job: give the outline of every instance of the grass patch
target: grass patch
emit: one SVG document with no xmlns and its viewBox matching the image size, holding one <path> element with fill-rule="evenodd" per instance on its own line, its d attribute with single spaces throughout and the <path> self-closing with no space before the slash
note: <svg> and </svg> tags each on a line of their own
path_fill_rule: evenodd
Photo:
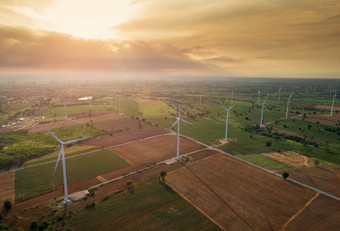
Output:
<svg viewBox="0 0 340 231">
<path fill-rule="evenodd" d="M 57 189 L 63 185 L 62 165 L 62 161 L 60 161 L 56 173 L 54 177 L 52 174 L 54 169 L 55 163 L 51 163 L 16 171 L 15 176 L 15 200 L 18 201 L 29 198 Z M 85 155 L 72 158 L 66 160 L 66 164 L 68 184 L 70 184 L 108 172 L 128 166 L 129 164 L 124 160 L 109 150 L 99 150 L 99 151 Z"/>
<path fill-rule="evenodd" d="M 261 154 L 249 154 L 247 155 L 235 155 L 238 157 L 242 159 L 250 162 L 254 164 L 273 171 L 278 170 L 280 170 L 292 168 L 294 167 L 290 165 L 276 160 L 269 157 L 265 156 Z"/>
<path fill-rule="evenodd" d="M 65 148 L 65 156 L 71 156 L 87 152 L 97 150 L 100 148 L 92 146 L 85 145 L 83 146 L 73 146 Z M 34 164 L 42 163 L 47 161 L 56 160 L 59 154 L 59 150 L 57 151 L 56 151 L 38 158 L 34 159 L 31 160 L 24 163 L 24 166 L 26 166 Z"/>
</svg>

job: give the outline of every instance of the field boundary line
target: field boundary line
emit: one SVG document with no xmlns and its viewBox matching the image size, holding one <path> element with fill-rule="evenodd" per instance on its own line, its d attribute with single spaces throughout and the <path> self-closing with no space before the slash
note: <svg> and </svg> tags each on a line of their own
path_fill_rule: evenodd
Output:
<svg viewBox="0 0 340 231">
<path fill-rule="evenodd" d="M 238 160 L 254 167 L 262 170 L 266 172 L 276 176 L 280 178 L 282 178 L 282 176 L 281 175 L 277 173 L 247 161 L 237 157 L 231 154 L 217 148 L 213 147 L 210 146 L 194 139 L 184 135 L 181 135 L 181 136 L 200 144 L 204 145 L 206 147 L 219 152 L 223 154 Z M 313 187 L 300 182 L 291 178 L 286 178 L 286 180 L 301 186 L 309 189 L 316 192 L 320 192 L 319 193 L 336 200 L 340 202 L 340 198 L 336 196 Z"/>
<path fill-rule="evenodd" d="M 179 195 L 192 205 L 194 207 L 198 210 L 203 214 L 210 220 L 220 228 L 223 230 L 224 230 L 226 229 L 221 226 L 215 221 L 207 214 L 202 210 L 190 201 L 190 200 L 180 193 L 170 185 L 166 182 L 165 182 L 167 185 Z M 173 172 L 168 173 L 170 174 Z"/>
<path fill-rule="evenodd" d="M 298 216 L 313 202 L 320 194 L 320 192 L 317 192 L 314 196 L 314 197 L 309 200 L 304 206 L 303 208 L 302 208 L 293 216 L 284 224 L 280 231 L 286 231 L 287 228 L 291 221 L 292 221 Z"/>
</svg>

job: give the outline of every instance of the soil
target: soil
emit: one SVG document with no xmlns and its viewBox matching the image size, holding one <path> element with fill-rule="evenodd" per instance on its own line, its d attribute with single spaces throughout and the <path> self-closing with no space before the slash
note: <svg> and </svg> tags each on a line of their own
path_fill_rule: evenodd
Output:
<svg viewBox="0 0 340 231">
<path fill-rule="evenodd" d="M 249 165 L 225 155 L 218 154 L 193 163 L 168 174 L 166 178 L 167 183 L 176 191 L 225 230 L 278 230 L 314 196 L 315 192 L 289 182 Z"/>
</svg>

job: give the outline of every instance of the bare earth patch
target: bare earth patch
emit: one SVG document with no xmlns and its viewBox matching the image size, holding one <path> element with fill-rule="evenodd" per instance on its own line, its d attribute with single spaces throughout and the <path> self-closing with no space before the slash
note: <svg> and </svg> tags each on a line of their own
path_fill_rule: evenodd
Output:
<svg viewBox="0 0 340 231">
<path fill-rule="evenodd" d="M 151 139 L 145 140 L 138 142 L 118 147 L 112 149 L 115 153 L 124 159 L 132 165 L 136 164 L 147 163 L 156 163 L 160 161 L 168 159 L 176 156 L 177 144 L 177 136 L 171 135 L 166 135 L 164 136 L 156 137 Z M 190 152 L 204 148 L 199 144 L 185 138 L 181 137 L 180 140 L 180 154 L 184 154 Z"/>
<path fill-rule="evenodd" d="M 14 188 L 15 173 L 11 172 L 10 173 L 0 174 L 0 203 L 6 200 L 14 201 L 14 200 L 15 193 Z"/>
<path fill-rule="evenodd" d="M 307 167 L 298 168 L 289 170 L 289 177 L 303 183 L 319 189 L 336 196 L 340 197 L 340 166 L 331 165 L 331 166 L 324 165 L 322 166 L 305 168 Z"/>
<path fill-rule="evenodd" d="M 167 131 L 161 128 L 154 128 L 147 130 L 143 130 L 131 133 L 115 136 L 109 136 L 91 139 L 83 142 L 85 143 L 83 144 L 103 147 L 108 147 L 133 141 L 150 137 L 164 134 L 168 133 Z"/>
<path fill-rule="evenodd" d="M 262 231 L 269 230 L 280 230 L 285 223 L 302 208 L 316 193 L 291 183 L 240 161 L 228 156 L 222 154 L 218 154 L 211 157 L 206 158 L 169 173 L 166 177 L 166 182 L 176 191 L 225 230 L 233 230 L 237 231 L 256 230 Z"/>
<path fill-rule="evenodd" d="M 275 152 L 273 153 L 262 153 L 262 155 L 266 156 L 284 163 L 286 163 L 297 168 L 302 167 L 307 167 L 311 165 L 308 162 L 308 157 L 304 156 L 294 152 L 289 152 L 279 153 Z"/>
</svg>

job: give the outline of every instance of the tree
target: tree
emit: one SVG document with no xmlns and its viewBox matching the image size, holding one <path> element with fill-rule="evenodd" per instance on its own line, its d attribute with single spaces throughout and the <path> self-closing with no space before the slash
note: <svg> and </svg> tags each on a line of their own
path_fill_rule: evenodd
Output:
<svg viewBox="0 0 340 231">
<path fill-rule="evenodd" d="M 31 222 L 29 228 L 29 230 L 36 231 L 38 231 L 38 222 L 34 220 L 34 221 Z"/>
<path fill-rule="evenodd" d="M 160 177 L 163 178 L 168 174 L 164 171 L 163 170 L 160 174 Z"/>
<path fill-rule="evenodd" d="M 282 172 L 282 176 L 284 179 L 288 178 L 289 174 L 290 173 L 285 172 L 283 174 Z"/>
<path fill-rule="evenodd" d="M 126 183 L 128 187 L 132 185 L 132 181 L 130 180 L 128 181 L 126 182 L 128 183 Z"/>
<path fill-rule="evenodd" d="M 7 200 L 3 203 L 5 204 L 3 206 L 6 210 L 10 210 L 12 206 L 11 201 Z"/>
<path fill-rule="evenodd" d="M 271 141 L 267 141 L 266 143 L 266 147 L 271 147 L 272 144 Z"/>
<path fill-rule="evenodd" d="M 308 126 L 309 131 L 311 129 L 312 125 L 310 123 Z"/>
<path fill-rule="evenodd" d="M 319 166 L 320 163 L 319 160 L 315 159 L 314 162 L 314 164 L 316 167 Z"/>
</svg>

